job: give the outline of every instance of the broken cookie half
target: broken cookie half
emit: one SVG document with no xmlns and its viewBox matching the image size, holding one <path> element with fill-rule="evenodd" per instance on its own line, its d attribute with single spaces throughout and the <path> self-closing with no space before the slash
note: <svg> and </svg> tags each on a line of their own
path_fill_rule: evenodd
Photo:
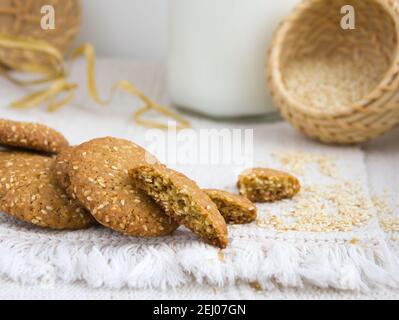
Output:
<svg viewBox="0 0 399 320">
<path fill-rule="evenodd" d="M 168 168 L 162 165 L 149 165 L 145 164 L 134 168 L 129 171 L 133 184 L 144 191 L 151 197 L 161 206 L 162 206 L 167 214 L 180 224 L 185 226 L 214 246 L 225 248 L 228 243 L 228 236 L 226 223 L 215 204 L 205 192 L 199 188 L 195 182 L 182 174 Z"/>
</svg>

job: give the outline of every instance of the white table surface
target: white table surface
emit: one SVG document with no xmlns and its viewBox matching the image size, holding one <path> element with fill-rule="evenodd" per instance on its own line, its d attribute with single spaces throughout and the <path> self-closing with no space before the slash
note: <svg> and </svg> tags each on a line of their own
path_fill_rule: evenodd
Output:
<svg viewBox="0 0 399 320">
<path fill-rule="evenodd" d="M 297 289 L 277 289 L 273 291 L 258 291 L 245 284 L 240 284 L 222 289 L 218 289 L 207 286 L 193 284 L 179 289 L 165 291 L 146 289 L 148 290 L 136 290 L 126 289 L 122 290 L 92 289 L 81 283 L 70 285 L 58 283 L 53 287 L 26 286 L 12 282 L 6 278 L 0 276 L 0 299 L 399 299 L 399 291 L 389 290 L 377 290 L 364 293 L 347 292 L 309 287 Z M 388 188 L 393 188 L 392 183 L 396 183 L 392 179 L 382 178 L 380 173 L 384 173 L 384 177 L 389 177 L 394 174 L 386 170 L 392 170 L 391 166 L 392 159 L 387 158 L 385 163 L 383 154 L 399 148 L 399 130 L 396 130 L 386 136 L 364 145 L 369 178 L 370 188 L 376 191 Z M 17 95 L 13 93 L 6 100 L 2 99 L 1 104 L 14 99 Z M 159 76 L 163 76 L 162 71 Z"/>
</svg>

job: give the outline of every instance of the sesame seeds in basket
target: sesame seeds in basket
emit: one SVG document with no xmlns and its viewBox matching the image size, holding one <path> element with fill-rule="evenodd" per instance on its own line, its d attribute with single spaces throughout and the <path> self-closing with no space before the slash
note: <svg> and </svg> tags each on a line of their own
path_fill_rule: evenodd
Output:
<svg viewBox="0 0 399 320">
<path fill-rule="evenodd" d="M 349 144 L 363 142 L 384 134 L 399 124 L 399 106 L 398 102 L 399 80 L 399 4 L 392 0 L 306 0 L 289 17 L 285 19 L 276 32 L 268 57 L 268 85 L 275 104 L 280 110 L 284 118 L 306 135 L 328 143 Z M 344 30 L 341 26 L 341 8 L 345 5 L 351 5 L 355 8 L 356 18 L 356 30 Z"/>
</svg>

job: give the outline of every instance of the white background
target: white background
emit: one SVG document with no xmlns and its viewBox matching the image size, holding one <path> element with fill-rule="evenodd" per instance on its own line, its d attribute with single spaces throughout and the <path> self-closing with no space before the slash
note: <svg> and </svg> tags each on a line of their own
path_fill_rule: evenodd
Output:
<svg viewBox="0 0 399 320">
<path fill-rule="evenodd" d="M 89 41 L 94 45 L 99 56 L 125 58 L 139 60 L 159 61 L 164 62 L 166 57 L 167 47 L 167 26 L 168 6 L 169 0 L 81 0 L 83 9 L 82 29 L 77 40 L 78 42 Z"/>
</svg>

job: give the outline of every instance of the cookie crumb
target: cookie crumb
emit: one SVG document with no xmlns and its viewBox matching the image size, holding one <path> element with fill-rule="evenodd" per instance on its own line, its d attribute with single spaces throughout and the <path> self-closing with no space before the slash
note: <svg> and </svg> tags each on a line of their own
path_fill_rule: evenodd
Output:
<svg viewBox="0 0 399 320">
<path fill-rule="evenodd" d="M 250 287 L 256 291 L 263 291 L 263 289 L 259 282 L 257 281 L 249 283 Z"/>
<path fill-rule="evenodd" d="M 213 189 L 205 189 L 204 191 L 211 199 L 216 205 L 219 211 L 225 219 L 226 223 L 233 224 L 245 224 L 253 222 L 257 216 L 257 208 L 251 201 L 246 198 L 226 191 Z M 210 206 L 206 207 L 209 211 Z"/>
<path fill-rule="evenodd" d="M 299 192 L 301 188 L 299 180 L 295 177 L 285 172 L 272 169 L 262 168 L 253 168 L 245 171 L 239 176 L 239 180 L 237 184 L 241 195 L 246 197 L 253 202 L 273 202 L 294 197 Z"/>
</svg>

